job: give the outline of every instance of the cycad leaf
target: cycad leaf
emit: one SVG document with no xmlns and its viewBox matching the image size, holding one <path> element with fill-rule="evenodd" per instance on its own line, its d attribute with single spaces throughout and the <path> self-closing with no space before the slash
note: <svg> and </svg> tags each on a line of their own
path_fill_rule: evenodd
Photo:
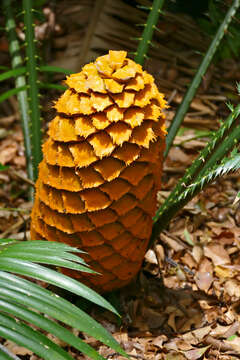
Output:
<svg viewBox="0 0 240 360">
<path fill-rule="evenodd" d="M 71 356 L 68 354 L 60 347 L 39 332 L 33 329 L 27 325 L 5 314 L 1 313 L 0 316 L 0 336 L 7 338 L 19 345 L 26 347 L 31 350 L 38 355 L 42 357 L 47 360 L 73 360 Z"/>
<path fill-rule="evenodd" d="M 92 348 L 87 344 L 80 339 L 65 328 L 57 323 L 47 318 L 42 315 L 28 309 L 15 302 L 10 300 L 6 301 L 0 298 L 0 309 L 3 311 L 23 320 L 35 325 L 40 328 L 52 334 L 65 342 L 66 342 L 88 356 L 93 357 L 97 360 L 103 360 L 104 358 L 100 355 Z"/>
<path fill-rule="evenodd" d="M 9 258 L 7 258 L 7 254 L 0 254 L 0 260 L 3 256 L 4 258 L 5 259 L 9 259 L 9 262 L 12 259 L 24 260 L 28 262 L 34 262 L 62 267 L 63 267 L 84 272 L 93 273 L 97 273 L 86 266 L 84 266 L 80 265 L 74 262 L 72 262 L 76 260 L 72 258 L 71 254 L 65 254 L 67 255 L 63 257 L 65 258 L 60 258 L 58 254 L 44 254 L 44 252 L 40 253 L 34 253 L 36 254 L 21 252 L 10 252 L 9 254 Z M 69 259 L 66 258 L 69 256 Z"/>
<path fill-rule="evenodd" d="M 4 101 L 10 97 L 17 94 L 22 91 L 27 89 L 27 87 L 25 86 L 21 86 L 16 88 L 15 88 L 5 92 L 4 93 L 0 95 L 0 103 Z"/>
<path fill-rule="evenodd" d="M 94 273 L 94 271 L 86 267 L 88 266 L 83 259 L 69 252 L 69 251 L 73 251 L 79 253 L 84 253 L 76 248 L 70 248 L 64 244 L 56 247 L 54 243 L 43 241 L 36 241 L 21 242 L 11 241 L 5 244 L 1 242 L 7 240 L 0 240 L 0 257 L 9 257 L 18 259 L 31 261 L 39 263 L 43 263 L 58 266 L 68 267 L 69 268 L 91 273 Z M 77 264 L 85 265 L 85 266 L 81 266 Z"/>
<path fill-rule="evenodd" d="M 73 73 L 71 70 L 65 68 L 54 66 L 44 65 L 39 67 L 39 71 L 44 72 L 50 72 L 59 73 L 63 73 L 67 75 L 69 75 Z"/>
<path fill-rule="evenodd" d="M 188 186 L 186 190 L 179 196 L 178 201 L 180 201 L 184 199 L 189 195 L 195 194 L 195 192 L 199 189 L 201 189 L 219 177 L 225 175 L 230 172 L 238 170 L 240 167 L 240 153 L 236 154 L 233 152 L 230 158 L 224 158 L 221 163 L 222 164 L 218 165 L 213 169 L 207 171 L 202 177 L 197 179 L 198 180 Z"/>
<path fill-rule="evenodd" d="M 13 245 L 14 243 L 14 247 L 12 246 L 11 245 L 11 249 L 16 249 L 16 248 L 20 249 L 23 248 L 27 251 L 28 250 L 32 251 L 35 249 L 49 251 L 57 251 L 55 250 L 64 251 L 78 253 L 85 253 L 85 252 L 77 248 L 68 245 L 63 243 L 55 242 L 47 242 L 44 240 L 40 240 L 34 241 L 36 240 L 24 241 L 19 241 L 14 239 L 8 238 L 4 239 L 0 239 L 0 251 L 2 247 L 2 245 L 8 244 Z"/>
<path fill-rule="evenodd" d="M 212 135 L 211 139 L 206 146 L 200 153 L 198 157 L 194 160 L 192 164 L 186 171 L 184 176 L 180 179 L 175 187 L 171 193 L 165 201 L 162 206 L 160 206 L 156 213 L 154 217 L 155 224 L 161 217 L 165 217 L 166 213 L 168 213 L 168 209 L 171 208 L 173 203 L 176 203 L 176 199 L 178 199 L 179 195 L 183 193 L 187 186 L 194 182 L 196 179 L 197 174 L 204 170 L 203 169 L 207 167 L 208 163 L 216 152 L 218 145 L 223 143 L 226 138 L 230 128 L 234 125 L 240 114 L 240 105 L 237 105 L 230 114 L 219 129 Z M 214 159 L 215 163 L 221 160 L 221 157 L 215 157 Z M 230 148 L 225 148 L 226 152 L 232 149 Z M 236 145 L 234 141 L 233 143 L 234 145 L 232 147 Z M 213 166 L 208 166 L 211 168 Z"/>
<path fill-rule="evenodd" d="M 116 341 L 101 325 L 88 315 L 65 299 L 61 298 L 47 290 L 42 288 L 37 285 L 13 275 L 2 272 L 0 272 L 0 277 L 1 291 L 0 298 L 11 302 L 14 298 L 14 303 L 19 303 L 29 308 L 38 310 L 58 320 L 90 335 L 102 342 L 111 347 L 116 351 L 124 355 L 124 352 Z"/>
<path fill-rule="evenodd" d="M 1 256 L 0 270 L 11 272 L 30 277 L 47 282 L 53 285 L 63 288 L 87 299 L 92 302 L 101 306 L 117 314 L 116 310 L 103 298 L 93 290 L 82 284 L 76 280 L 69 278 L 69 277 L 55 271 L 33 263 L 29 261 L 25 261 L 8 257 Z"/>
<path fill-rule="evenodd" d="M 8 79 L 12 77 L 16 77 L 25 73 L 26 72 L 26 68 L 24 67 L 18 67 L 20 68 L 13 69 L 0 74 L 0 81 L 3 81 Z"/>
<path fill-rule="evenodd" d="M 0 242 L 0 271 L 0 289 L 1 287 L 0 298 L 4 301 L 12 302 L 18 306 L 22 306 L 39 311 L 80 330 L 94 337 L 112 348 L 126 357 L 126 355 L 117 342 L 100 324 L 74 305 L 43 288 L 27 280 L 23 279 L 9 273 L 13 273 L 22 275 L 45 281 L 52 284 L 65 289 L 83 297 L 117 314 L 116 310 L 103 298 L 95 292 L 79 282 L 53 270 L 34 263 L 29 261 L 29 257 L 36 262 L 43 262 L 48 264 L 66 266 L 64 267 L 89 271 L 84 262 L 76 255 L 72 252 L 80 253 L 82 251 L 62 243 L 40 241 L 31 241 L 21 242 L 3 238 Z M 102 359 L 99 355 L 96 357 L 93 349 L 85 347 L 81 352 L 88 351 L 87 355 L 97 359 Z M 28 255 L 28 262 L 26 259 L 26 253 Z"/>
</svg>

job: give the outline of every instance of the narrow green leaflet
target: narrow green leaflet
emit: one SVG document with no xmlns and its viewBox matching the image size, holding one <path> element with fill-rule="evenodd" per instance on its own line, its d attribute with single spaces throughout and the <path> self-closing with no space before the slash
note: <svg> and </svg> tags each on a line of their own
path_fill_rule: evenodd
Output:
<svg viewBox="0 0 240 360">
<path fill-rule="evenodd" d="M 5 92 L 0 95 L 0 103 L 4 101 L 10 97 L 17 94 L 22 91 L 27 89 L 27 86 L 22 86 L 15 88 L 7 91 Z"/>
<path fill-rule="evenodd" d="M 212 160 L 211 163 L 220 161 L 223 156 L 224 158 L 224 152 L 219 155 L 215 156 L 217 150 L 223 143 L 225 153 L 230 150 L 231 150 L 231 146 L 226 146 L 226 138 L 228 143 L 229 141 L 228 133 L 232 133 L 231 128 L 237 124 L 237 120 L 240 114 L 240 105 L 237 105 L 230 114 L 219 129 L 213 134 L 211 139 L 206 146 L 200 153 L 199 155 L 194 161 L 191 166 L 187 169 L 184 176 L 180 179 L 175 187 L 162 206 L 160 206 L 156 213 L 154 217 L 154 222 L 157 222 L 160 217 L 164 216 L 168 211 L 168 207 L 171 207 L 178 197 L 186 188 L 186 186 L 190 185 L 196 178 L 201 171 L 208 166 L 208 161 L 214 156 L 214 162 Z M 236 142 L 232 141 L 230 145 L 234 146 Z M 233 137 L 235 140 L 235 135 Z"/>
<path fill-rule="evenodd" d="M 112 348 L 116 351 L 126 356 L 126 355 L 120 346 L 104 328 L 87 314 L 66 300 L 61 298 L 47 290 L 40 287 L 26 280 L 17 277 L 17 276 L 8 274 L 4 272 L 0 272 L 1 293 L 0 298 L 11 302 L 13 298 L 15 302 L 32 309 L 35 309 L 69 325 L 94 337 Z"/>
<path fill-rule="evenodd" d="M 85 298 L 117 314 L 116 310 L 102 297 L 94 291 L 76 280 L 68 277 L 64 275 L 53 270 L 49 269 L 37 264 L 21 259 L 21 257 L 17 258 L 13 258 L 9 256 L 4 255 L 5 250 L 0 253 L 0 270 L 12 272 L 23 275 L 28 276 L 44 281 L 71 291 L 76 294 Z M 52 246 L 56 247 L 57 243 L 46 242 L 46 254 L 50 244 L 55 244 Z M 72 247 L 68 247 L 70 251 L 74 251 Z M 79 266 L 81 269 L 81 265 L 74 264 L 75 266 Z M 11 244 L 12 248 L 17 245 Z M 44 245 L 42 241 L 42 251 Z M 24 251 L 24 246 L 22 246 L 22 251 Z M 64 259 L 64 254 L 60 257 Z M 52 266 L 54 263 L 52 261 Z M 35 261 L 37 262 L 37 258 Z"/>
<path fill-rule="evenodd" d="M 227 32 L 228 27 L 230 24 L 235 14 L 238 9 L 240 4 L 239 0 L 233 0 L 231 6 L 226 14 L 224 19 L 220 25 L 199 67 L 186 93 L 185 94 L 184 98 L 175 115 L 168 130 L 168 133 L 166 139 L 166 149 L 164 155 L 166 157 L 168 153 L 173 142 L 177 132 L 193 99 L 206 72 L 208 68 L 212 61 L 213 57 L 216 52 L 223 37 Z"/>
<path fill-rule="evenodd" d="M 0 81 L 3 81 L 13 77 L 16 77 L 25 73 L 26 72 L 26 68 L 24 67 L 18 67 L 20 68 L 13 69 L 5 72 L 1 74 L 0 75 Z"/>
<path fill-rule="evenodd" d="M 0 275 L 0 303 L 6 308 L 7 303 L 11 304 L 26 310 L 34 310 L 48 315 L 51 317 L 80 330 L 94 337 L 124 356 L 126 355 L 117 342 L 102 326 L 88 315 L 74 305 L 45 289 L 37 285 L 10 273 L 18 274 L 38 279 L 65 289 L 83 297 L 117 314 L 116 310 L 107 301 L 94 291 L 79 282 L 53 270 L 37 264 L 39 262 L 55 265 L 82 271 L 91 271 L 80 257 L 82 251 L 62 243 L 41 241 L 30 241 L 22 242 L 9 239 L 0 239 Z M 96 357 L 93 349 L 86 347 L 79 343 L 77 347 L 81 346 L 81 351 L 94 359 L 103 359 L 100 357 Z M 60 328 L 56 328 L 53 322 L 52 330 L 61 333 Z M 40 318 L 35 318 L 36 322 L 41 320 L 41 314 L 39 314 Z M 31 313 L 25 314 L 27 316 L 34 316 Z M 75 341 L 72 337 L 68 339 Z M 26 318 L 19 316 L 24 320 Z M 41 325 L 46 326 L 44 322 Z"/>
<path fill-rule="evenodd" d="M 9 251 L 13 249 L 17 249 L 19 250 L 23 249 L 31 251 L 37 250 L 54 251 L 59 250 L 57 251 L 62 251 L 78 253 L 87 253 L 80 249 L 68 245 L 64 243 L 57 242 L 47 242 L 44 240 L 40 240 L 20 241 L 13 239 L 0 239 L 0 249 L 1 251 L 2 242 L 3 244 L 8 243 L 10 246 L 8 250 Z"/>
<path fill-rule="evenodd" d="M 97 360 L 103 360 L 104 358 L 100 355 L 92 348 L 78 337 L 62 326 L 47 318 L 42 315 L 28 309 L 15 302 L 10 300 L 6 301 L 0 298 L 0 310 L 13 315 L 16 317 L 35 325 L 40 328 L 52 334 L 67 343 L 74 347 L 88 356 L 93 358 Z"/>
<path fill-rule="evenodd" d="M 18 259 L 31 261 L 40 263 L 51 264 L 57 266 L 61 266 L 66 267 L 77 270 L 92 273 L 96 273 L 90 269 L 83 259 L 76 255 L 72 254 L 73 251 L 79 253 L 83 253 L 82 251 L 75 248 L 71 248 L 64 244 L 51 242 L 41 241 L 15 242 L 11 241 L 9 242 L 4 239 L 0 240 L 0 257 L 9 257 Z M 84 265 L 84 266 L 77 265 L 79 264 Z M 3 243 L 1 244 L 1 240 Z"/>
<path fill-rule="evenodd" d="M 8 169 L 10 167 L 8 166 L 2 165 L 0 162 L 0 171 L 3 171 Z"/>
<path fill-rule="evenodd" d="M 195 182 L 187 187 L 187 188 L 183 193 L 179 195 L 179 201 L 183 200 L 189 196 L 195 194 L 195 193 L 199 188 L 200 190 L 205 186 L 213 181 L 218 177 L 222 176 L 232 171 L 237 171 L 240 167 L 240 154 L 238 154 L 230 158 L 224 158 L 221 164 L 210 170 L 206 171 L 204 175 Z"/>
<path fill-rule="evenodd" d="M 19 92 L 17 95 L 17 97 L 19 108 L 21 124 L 23 132 L 24 138 L 24 144 L 27 167 L 28 176 L 32 181 L 33 179 L 32 148 L 31 143 L 31 125 L 29 107 L 28 102 L 27 89 L 26 85 L 27 85 L 25 73 L 15 78 L 15 87 L 17 88 L 25 86 L 24 90 Z M 6 22 L 5 21 L 7 35 L 9 46 L 9 52 L 11 59 L 11 63 L 12 69 L 17 69 L 24 66 L 24 62 L 22 58 L 22 54 L 18 37 L 16 31 L 17 26 L 16 25 L 14 13 L 14 7 L 11 0 L 2 0 L 1 2 L 3 6 L 4 13 Z M 29 198 L 33 200 L 33 193 L 32 188 L 29 192 Z"/>
<path fill-rule="evenodd" d="M 139 63 L 139 64 L 143 65 L 144 61 L 147 56 L 148 49 L 151 44 L 152 37 L 157 24 L 160 13 L 164 3 L 164 0 L 154 0 L 151 5 L 150 10 L 144 29 L 134 58 L 135 62 Z"/>
<path fill-rule="evenodd" d="M 13 341 L 19 345 L 26 347 L 45 359 L 48 360 L 72 360 L 72 357 L 69 355 L 60 347 L 39 332 L 33 329 L 29 326 L 5 314 L 1 313 L 0 316 L 0 336 L 7 338 Z"/>
<path fill-rule="evenodd" d="M 44 72 L 50 72 L 59 73 L 63 73 L 67 75 L 69 75 L 73 73 L 71 70 L 55 66 L 44 65 L 39 67 L 39 71 Z"/>
<path fill-rule="evenodd" d="M 50 283 L 53 285 L 60 287 L 84 298 L 117 314 L 116 310 L 103 298 L 97 293 L 91 289 L 76 280 L 57 272 L 51 269 L 46 268 L 40 265 L 32 263 L 31 262 L 7 257 L 5 259 L 2 255 L 0 265 L 0 270 L 17 273 L 22 275 L 27 276 Z"/>
<path fill-rule="evenodd" d="M 28 262 L 30 262 L 30 261 L 39 263 L 51 265 L 64 267 L 67 268 L 84 272 L 92 273 L 96 273 L 96 272 L 85 266 L 83 266 L 73 262 L 72 258 L 71 261 L 67 260 L 56 255 L 52 255 L 41 253 L 43 254 L 36 254 L 20 252 L 18 253 L 10 253 L 8 258 L 5 254 L 0 254 L 0 262 L 2 257 L 4 257 L 4 260 L 11 262 L 12 259 L 19 259 L 24 260 Z M 68 254 L 70 258 L 71 258 L 71 254 Z"/>
</svg>

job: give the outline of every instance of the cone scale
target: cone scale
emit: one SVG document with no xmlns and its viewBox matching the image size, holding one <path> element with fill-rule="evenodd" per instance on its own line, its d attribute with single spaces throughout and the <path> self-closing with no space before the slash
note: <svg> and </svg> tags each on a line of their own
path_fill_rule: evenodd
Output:
<svg viewBox="0 0 240 360">
<path fill-rule="evenodd" d="M 151 75 L 144 71 L 140 65 L 127 58 L 125 51 L 110 51 L 107 55 L 97 58 L 95 62 L 85 65 L 81 72 L 67 77 L 66 83 L 69 87 L 54 105 L 58 115 L 51 121 L 49 128 L 49 137 L 43 145 L 43 160 L 39 166 L 39 175 L 36 185 L 36 195 L 31 217 L 31 238 L 62 242 L 77 247 L 87 252 L 83 257 L 90 267 L 102 275 L 96 275 L 63 269 L 64 273 L 79 280 L 100 292 L 112 291 L 129 283 L 140 269 L 152 230 L 152 218 L 156 209 L 156 194 L 160 187 L 165 133 L 163 109 L 167 106 L 163 96 L 158 90 Z"/>
</svg>

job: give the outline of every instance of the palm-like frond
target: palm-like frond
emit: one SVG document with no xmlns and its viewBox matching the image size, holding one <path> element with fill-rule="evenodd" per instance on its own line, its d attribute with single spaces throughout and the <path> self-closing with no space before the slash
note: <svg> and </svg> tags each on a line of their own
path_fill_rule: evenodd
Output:
<svg viewBox="0 0 240 360">
<path fill-rule="evenodd" d="M 212 135 L 211 139 L 192 164 L 186 171 L 185 175 L 181 178 L 174 189 L 164 203 L 158 210 L 154 218 L 156 222 L 168 209 L 179 196 L 183 193 L 187 186 L 194 182 L 196 178 L 204 173 L 208 167 L 211 167 L 219 161 L 229 151 L 235 146 L 235 142 L 233 138 L 230 145 L 225 143 L 224 149 L 225 153 L 218 155 L 213 157 L 214 154 L 218 154 L 217 151 L 220 145 L 224 144 L 225 139 L 229 138 L 229 133 L 233 133 L 232 129 L 236 124 L 236 122 L 240 114 L 240 104 L 233 109 L 228 117 L 219 129 L 214 133 Z M 212 160 L 209 166 L 209 160 Z"/>
<path fill-rule="evenodd" d="M 119 345 L 107 331 L 97 322 L 83 311 L 66 300 L 34 283 L 16 275 L 22 275 L 41 280 L 67 290 L 109 310 L 117 314 L 116 310 L 103 298 L 94 291 L 79 282 L 53 270 L 38 264 L 39 263 L 64 267 L 80 271 L 93 272 L 81 258 L 73 253 L 82 254 L 81 250 L 76 249 L 61 243 L 37 241 L 20 242 L 8 239 L 0 241 L 0 336 L 11 340 L 20 345 L 28 348 L 44 359 L 68 360 L 73 358 L 67 352 L 50 340 L 38 330 L 33 330 L 27 323 L 36 325 L 40 329 L 50 332 L 54 335 L 93 359 L 104 359 L 95 350 L 79 338 L 74 335 L 61 324 L 66 324 L 90 335 L 109 346 L 121 354 L 126 355 Z M 56 320 L 62 323 L 57 323 Z"/>
<path fill-rule="evenodd" d="M 206 186 L 219 177 L 227 174 L 230 172 L 238 170 L 240 167 L 240 153 L 234 150 L 229 157 L 223 158 L 220 164 L 216 164 L 215 166 L 207 168 L 204 172 L 197 177 L 195 181 L 188 185 L 174 198 L 172 198 L 167 207 L 161 214 L 158 218 L 154 225 L 152 235 L 152 243 L 161 230 L 165 228 L 169 222 L 176 214 L 182 208 L 195 196 Z"/>
<path fill-rule="evenodd" d="M 190 201 L 189 197 L 191 198 L 193 197 L 201 190 L 206 186 L 218 178 L 218 177 L 223 176 L 229 173 L 230 172 L 237 171 L 240 167 L 240 154 L 235 151 L 233 152 L 232 152 L 231 156 L 223 159 L 220 165 L 216 165 L 213 169 L 209 169 L 204 175 L 204 176 L 198 178 L 197 180 L 187 187 L 187 189 L 180 194 L 177 200 L 182 201 L 188 199 L 187 201 Z"/>
</svg>

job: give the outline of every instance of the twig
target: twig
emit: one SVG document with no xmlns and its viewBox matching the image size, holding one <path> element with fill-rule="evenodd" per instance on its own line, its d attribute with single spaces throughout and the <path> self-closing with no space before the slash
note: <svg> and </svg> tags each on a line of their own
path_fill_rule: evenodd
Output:
<svg viewBox="0 0 240 360">
<path fill-rule="evenodd" d="M 163 274 L 162 275 L 161 265 L 161 261 L 156 245 L 157 247 L 156 241 L 154 244 L 154 251 L 157 259 L 158 267 L 158 272 L 160 284 L 158 285 L 163 289 L 164 289 Z"/>
<path fill-rule="evenodd" d="M 28 178 L 23 176 L 13 169 L 11 169 L 9 170 L 11 174 L 17 177 L 25 182 L 29 185 L 33 186 L 34 187 L 35 185 L 33 181 Z"/>
<path fill-rule="evenodd" d="M 204 339 L 204 342 L 206 342 L 206 344 L 211 345 L 215 348 L 219 350 L 220 351 L 230 351 L 235 353 L 235 352 L 232 346 L 229 344 L 224 343 L 222 340 L 216 339 L 209 335 Z"/>
<path fill-rule="evenodd" d="M 23 218 L 25 219 L 21 219 L 19 220 L 4 232 L 1 234 L 0 235 L 0 239 L 3 239 L 4 238 L 14 230 L 22 225 L 29 217 L 28 215 L 27 219 Z"/>
<path fill-rule="evenodd" d="M 129 356 L 135 359 L 140 359 L 145 360 L 145 357 L 141 356 L 143 355 L 138 355 L 126 354 Z M 108 359 L 113 358 L 111 357 L 118 355 L 119 357 L 119 354 L 115 352 L 115 353 L 110 354 L 105 358 Z"/>
</svg>

